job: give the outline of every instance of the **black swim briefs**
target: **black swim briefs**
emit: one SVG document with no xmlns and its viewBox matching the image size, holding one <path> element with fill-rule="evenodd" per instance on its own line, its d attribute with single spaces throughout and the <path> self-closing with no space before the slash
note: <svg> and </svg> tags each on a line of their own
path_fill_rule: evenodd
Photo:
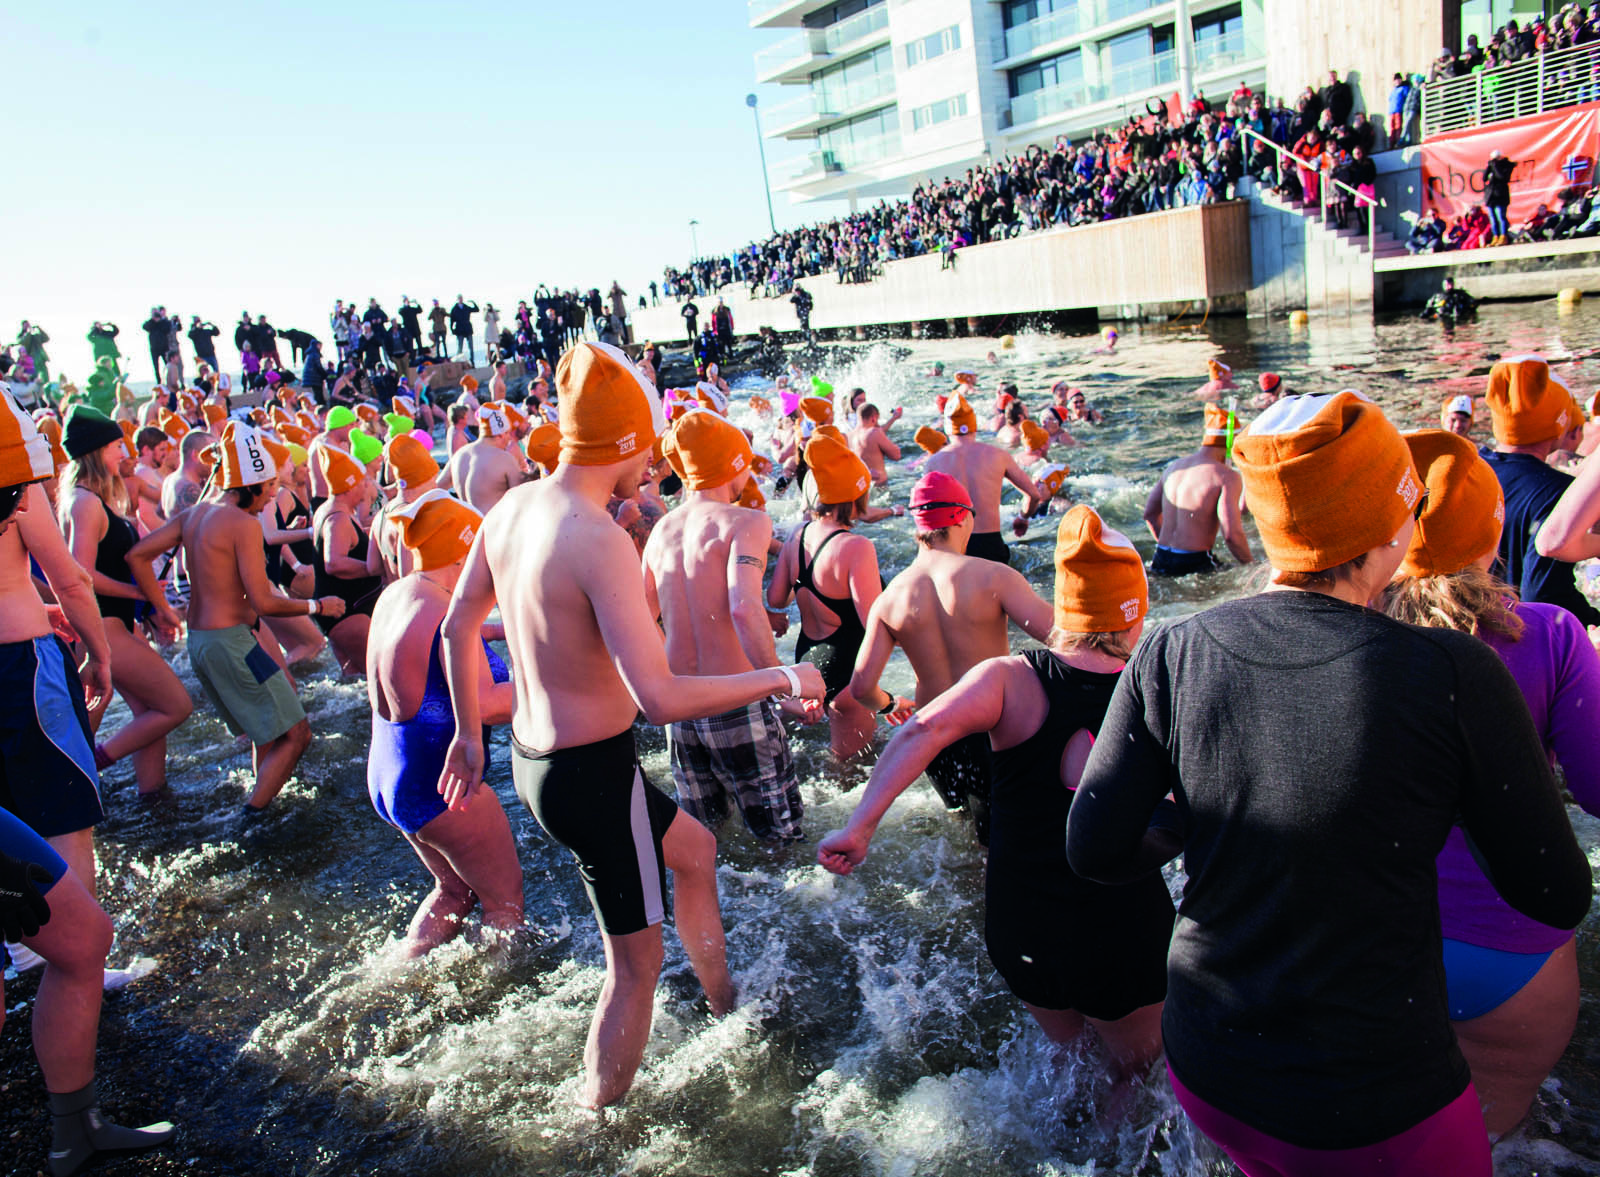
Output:
<svg viewBox="0 0 1600 1177">
<path fill-rule="evenodd" d="M 967 544 L 966 555 L 989 560 L 1006 565 L 1010 565 L 1010 550 L 998 531 L 977 533 L 970 536 Z"/>
</svg>

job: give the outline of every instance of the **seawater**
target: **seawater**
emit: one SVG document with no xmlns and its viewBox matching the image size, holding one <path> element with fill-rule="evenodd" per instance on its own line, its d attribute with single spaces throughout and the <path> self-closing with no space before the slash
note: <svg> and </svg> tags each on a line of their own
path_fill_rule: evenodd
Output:
<svg viewBox="0 0 1600 1177">
<path fill-rule="evenodd" d="M 187 1171 L 805 1175 L 1225 1174 L 1233 1167 L 1186 1123 L 1161 1079 L 1140 1094 L 1126 1120 L 1104 1125 L 1106 1086 L 1094 1051 L 1053 1049 L 991 969 L 981 941 L 983 857 L 968 828 L 919 783 L 897 801 L 855 877 L 836 879 L 814 864 L 814 840 L 846 820 L 869 769 L 832 766 L 823 727 L 795 730 L 809 841 L 783 852 L 763 848 L 734 820 L 723 828 L 719 880 L 739 1010 L 714 1022 L 671 931 L 652 1037 L 637 1085 L 622 1107 L 595 1115 L 574 1107 L 585 1032 L 604 971 L 600 939 L 573 864 L 520 806 L 510 786 L 505 733 L 495 735 L 489 779 L 510 814 L 525 872 L 529 931 L 510 947 L 487 948 L 470 934 L 414 967 L 395 964 L 393 951 L 429 880 L 402 838 L 372 814 L 364 783 L 370 713 L 362 684 L 339 681 L 328 657 L 302 684 L 317 739 L 268 819 L 245 843 L 233 822 L 249 773 L 249 753 L 210 712 L 181 651 L 174 663 L 200 706 L 171 742 L 170 781 L 180 800 L 175 815 L 143 814 L 125 768 L 107 774 L 109 820 L 99 829 L 103 896 L 118 928 L 113 963 L 154 956 L 159 971 L 108 1001 L 102 1059 L 138 1072 L 183 1133 L 169 1157 Z M 916 476 L 909 436 L 950 382 L 927 376 L 934 360 L 977 368 L 984 400 L 1007 378 L 1036 406 L 1060 376 L 1082 386 L 1108 419 L 1068 452 L 1070 490 L 1150 553 L 1139 511 L 1163 464 L 1198 444 L 1202 406 L 1190 396 L 1213 355 L 1233 365 L 1246 406 L 1259 370 L 1279 371 L 1292 391 L 1364 390 L 1405 426 L 1433 425 L 1444 396 L 1481 390 L 1488 365 L 1502 352 L 1567 356 L 1596 338 L 1597 312 L 1543 303 L 1489 308 L 1452 334 L 1412 319 L 1288 326 L 1200 317 L 1128 330 L 1114 357 L 1091 354 L 1099 338 L 1023 334 L 1004 352 L 994 338 L 883 343 L 833 352 L 817 369 L 840 389 L 860 385 L 882 409 L 906 408 L 896 433 L 909 451 L 880 498 L 903 503 Z M 1531 1126 L 1496 1152 L 1499 1174 L 1600 1174 L 1596 929 L 1593 914 L 1578 936 L 1585 995 L 1577 1037 L 1542 1094 Z M 1235 568 L 1209 578 L 1154 584 L 1152 617 L 1158 623 L 1253 589 L 1255 572 Z M 1013 543 L 1014 563 L 1048 597 L 1052 578 L 1053 518 Z M 908 520 L 866 528 L 890 577 L 914 554 Z M 671 781 L 660 730 L 639 728 L 644 767 L 659 785 Z M 1572 808 L 1581 840 L 1600 867 L 1600 823 Z M 909 695 L 910 671 L 897 657 L 885 683 Z M 1581 394 L 1595 385 L 1591 364 L 1567 370 Z M 799 517 L 792 497 L 772 504 L 781 528 Z M 119 701 L 106 721 L 110 731 L 127 718 Z M 797 619 L 779 649 L 791 656 Z"/>
</svg>

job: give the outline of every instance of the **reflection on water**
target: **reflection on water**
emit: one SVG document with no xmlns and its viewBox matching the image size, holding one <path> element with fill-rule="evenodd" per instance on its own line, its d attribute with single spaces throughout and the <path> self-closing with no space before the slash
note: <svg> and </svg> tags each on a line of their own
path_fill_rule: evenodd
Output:
<svg viewBox="0 0 1600 1177">
<path fill-rule="evenodd" d="M 729 824 L 720 875 L 731 962 L 743 999 L 736 1014 L 714 1023 L 672 935 L 653 1036 L 639 1082 L 623 1110 L 595 1117 L 572 1106 L 586 1027 L 602 976 L 601 945 L 575 870 L 514 799 L 501 731 L 489 776 L 512 816 L 526 873 L 530 933 L 493 953 L 462 941 L 405 970 L 389 957 L 426 885 L 416 857 L 367 804 L 364 769 L 369 710 L 361 686 L 336 682 L 326 665 L 304 685 L 318 739 L 270 819 L 243 845 L 231 821 L 249 771 L 248 753 L 203 706 L 173 740 L 171 780 L 182 802 L 175 817 L 138 813 L 124 769 L 109 774 L 111 818 L 100 832 L 108 903 L 119 929 L 115 960 L 154 955 L 161 969 L 108 1006 L 107 1048 L 123 1071 L 142 1067 L 184 1134 L 171 1157 L 190 1171 L 742 1174 L 1222 1174 L 1232 1170 L 1179 1116 L 1163 1084 L 1143 1094 L 1131 1120 L 1107 1138 L 1099 1126 L 1095 1060 L 1056 1056 L 990 968 L 981 940 L 982 859 L 968 829 L 949 817 L 930 789 L 911 789 L 882 825 L 865 869 L 840 880 L 816 868 L 810 845 L 772 852 Z M 1160 467 L 1199 442 L 1202 409 L 1188 394 L 1219 354 L 1247 385 L 1262 368 L 1278 371 L 1296 392 L 1362 388 L 1407 424 L 1431 424 L 1445 395 L 1476 390 L 1496 354 L 1537 350 L 1556 357 L 1595 337 L 1596 312 L 1541 305 L 1488 309 L 1451 336 L 1415 320 L 1290 328 L 1231 319 L 1130 329 L 1114 358 L 1088 355 L 1098 339 L 1022 335 L 996 369 L 981 363 L 992 339 L 879 345 L 823 369 L 837 387 L 863 386 L 881 408 L 905 405 L 904 439 L 947 385 L 924 376 L 938 358 L 950 369 L 977 361 L 985 393 L 1003 376 L 1039 405 L 1053 379 L 1071 377 L 1109 417 L 1069 454 L 1071 490 L 1150 551 L 1139 510 Z M 1499 1154 L 1499 1173 L 1600 1173 L 1600 1024 L 1587 994 L 1577 1038 L 1541 1100 L 1533 1130 Z M 820 728 L 796 738 L 812 841 L 848 816 L 861 775 L 832 769 Z M 1238 570 L 1154 587 L 1153 617 L 1166 619 L 1248 590 L 1249 574 Z M 1054 530 L 1037 521 L 1014 562 L 1048 596 Z M 907 520 L 870 527 L 888 576 L 912 557 Z M 670 780 L 660 731 L 640 729 L 646 769 L 658 783 Z M 1586 991 L 1596 993 L 1594 916 L 1578 940 Z M 1600 864 L 1600 824 L 1574 811 L 1583 842 Z M 888 496 L 903 502 L 916 475 L 908 462 L 893 471 Z M 908 669 L 896 659 L 886 681 L 909 695 Z M 797 516 L 793 501 L 776 502 L 780 521 Z M 177 668 L 199 698 L 184 657 Z"/>
</svg>

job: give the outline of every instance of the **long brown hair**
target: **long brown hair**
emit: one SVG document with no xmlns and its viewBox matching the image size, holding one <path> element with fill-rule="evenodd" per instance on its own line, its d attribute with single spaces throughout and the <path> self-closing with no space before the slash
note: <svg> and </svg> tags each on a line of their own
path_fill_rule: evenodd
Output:
<svg viewBox="0 0 1600 1177">
<path fill-rule="evenodd" d="M 1479 636 L 1489 632 L 1514 641 L 1521 639 L 1525 625 L 1514 609 L 1518 596 L 1515 589 L 1474 564 L 1448 575 L 1425 577 L 1400 576 L 1385 588 L 1380 599 L 1382 610 L 1393 619 L 1421 626 L 1452 629 Z"/>
<path fill-rule="evenodd" d="M 57 503 L 61 526 L 64 531 L 70 511 L 71 493 L 75 488 L 83 488 L 95 494 L 115 514 L 126 516 L 131 511 L 126 487 L 117 469 L 106 462 L 103 447 L 70 461 L 61 476 Z"/>
</svg>

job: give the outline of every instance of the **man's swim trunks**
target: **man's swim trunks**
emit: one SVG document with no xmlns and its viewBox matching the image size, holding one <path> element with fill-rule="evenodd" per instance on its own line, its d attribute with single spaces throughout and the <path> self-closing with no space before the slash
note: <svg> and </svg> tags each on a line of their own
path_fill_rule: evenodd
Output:
<svg viewBox="0 0 1600 1177">
<path fill-rule="evenodd" d="M 59 836 L 92 827 L 104 818 L 82 684 L 62 642 L 52 634 L 0 645 L 0 805 L 42 837 Z"/>
<path fill-rule="evenodd" d="M 998 531 L 972 534 L 969 538 L 966 551 L 967 555 L 1008 565 L 1010 564 L 1010 550 Z"/>
<path fill-rule="evenodd" d="M 1189 551 L 1169 548 L 1158 544 L 1150 566 L 1150 572 L 1155 575 L 1178 577 L 1199 573 L 1206 573 L 1218 570 L 1222 566 L 1210 551 Z"/>
<path fill-rule="evenodd" d="M 537 755 L 512 738 L 513 780 L 519 796 L 549 835 L 573 854 L 603 932 L 614 937 L 634 933 L 663 922 L 665 912 L 665 866 L 661 841 L 680 809 L 674 801 L 647 783 L 638 762 L 631 728 L 608 739 Z"/>
<path fill-rule="evenodd" d="M 711 717 L 672 723 L 667 730 L 673 777 L 682 808 L 713 830 L 727 818 L 731 793 L 752 833 L 766 841 L 785 842 L 801 838 L 802 800 L 787 736 L 774 703 L 764 700 Z"/>
<path fill-rule="evenodd" d="M 231 731 L 244 734 L 258 747 L 279 738 L 307 717 L 301 704 L 278 664 L 262 648 L 249 628 L 242 624 L 221 629 L 188 631 L 188 650 L 192 667 L 201 684 Z"/>
</svg>

